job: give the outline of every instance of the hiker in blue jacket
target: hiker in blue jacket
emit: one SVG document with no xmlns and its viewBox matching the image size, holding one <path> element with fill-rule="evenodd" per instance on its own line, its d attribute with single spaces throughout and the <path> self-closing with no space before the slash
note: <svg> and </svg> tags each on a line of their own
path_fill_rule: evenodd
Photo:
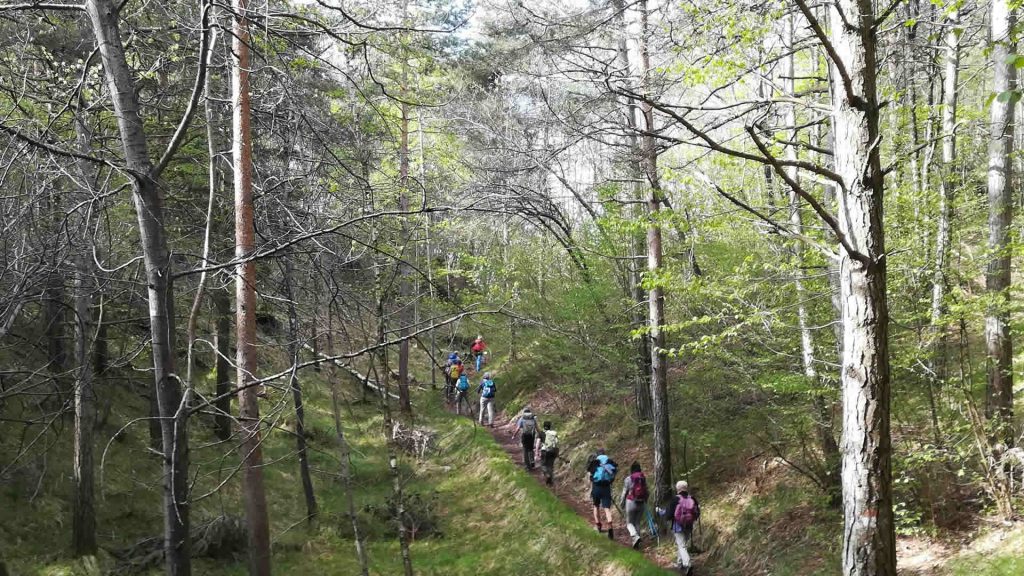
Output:
<svg viewBox="0 0 1024 576">
<path fill-rule="evenodd" d="M 496 388 L 495 384 L 491 378 L 491 372 L 485 372 L 483 379 L 477 389 L 477 393 L 480 394 L 480 406 L 479 421 L 482 426 L 484 423 L 484 415 L 486 410 L 488 417 L 487 425 L 493 428 L 494 408 L 494 400 L 496 392 Z"/>
<path fill-rule="evenodd" d="M 608 539 L 614 539 L 612 515 L 611 511 L 612 501 L 612 491 L 611 486 L 617 470 L 617 464 L 605 454 L 605 450 L 601 447 L 587 465 L 587 477 L 591 484 L 591 498 L 593 506 L 593 514 L 594 522 L 599 532 L 603 532 L 599 508 L 604 508 L 604 514 L 608 527 Z"/>
<path fill-rule="evenodd" d="M 467 396 L 470 386 L 468 375 L 461 373 L 455 385 L 456 393 L 456 410 L 457 414 L 461 415 L 462 406 L 465 402 L 467 413 L 467 415 L 471 415 L 471 406 Z"/>
</svg>

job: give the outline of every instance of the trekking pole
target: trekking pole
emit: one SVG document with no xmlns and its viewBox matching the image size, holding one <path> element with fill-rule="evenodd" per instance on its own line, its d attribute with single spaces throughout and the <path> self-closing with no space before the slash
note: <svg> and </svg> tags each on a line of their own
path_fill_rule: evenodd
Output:
<svg viewBox="0 0 1024 576">
<path fill-rule="evenodd" d="M 700 552 L 704 552 L 703 543 L 703 533 L 702 522 L 699 516 L 697 520 L 698 532 L 698 549 Z"/>
<path fill-rule="evenodd" d="M 658 545 L 660 545 L 660 532 L 658 529 L 653 516 L 649 507 L 645 506 L 645 513 L 648 525 L 648 528 L 651 535 L 655 536 Z"/>
</svg>

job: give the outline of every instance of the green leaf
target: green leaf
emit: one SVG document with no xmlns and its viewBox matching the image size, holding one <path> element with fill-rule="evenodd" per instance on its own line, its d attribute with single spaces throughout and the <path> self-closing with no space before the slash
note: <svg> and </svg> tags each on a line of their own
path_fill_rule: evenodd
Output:
<svg viewBox="0 0 1024 576">
<path fill-rule="evenodd" d="M 1008 90 L 1000 93 L 996 96 L 996 100 L 1001 103 L 1008 103 L 1006 102 L 1014 103 L 1020 99 L 1020 95 L 1019 91 L 1013 90 Z"/>
</svg>

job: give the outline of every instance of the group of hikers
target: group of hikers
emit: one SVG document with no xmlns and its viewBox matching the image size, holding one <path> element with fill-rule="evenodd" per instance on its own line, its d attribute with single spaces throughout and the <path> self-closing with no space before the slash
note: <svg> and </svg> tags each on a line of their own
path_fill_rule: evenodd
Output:
<svg viewBox="0 0 1024 576">
<path fill-rule="evenodd" d="M 692 541 L 694 527 L 700 517 L 700 507 L 695 497 L 690 494 L 688 482 L 680 479 L 675 485 L 675 493 L 665 507 L 654 507 L 654 513 L 661 517 L 668 517 L 671 522 L 671 528 L 677 549 L 677 567 L 688 576 L 692 574 L 693 569 L 688 550 Z M 639 462 L 634 461 L 630 467 L 629 475 L 625 478 L 618 502 L 624 511 L 627 529 L 632 539 L 633 548 L 638 549 L 642 541 L 639 528 L 647 518 L 650 531 L 654 533 L 655 525 L 647 507 L 650 496 L 645 475 Z M 612 512 L 612 486 L 618 470 L 617 464 L 605 453 L 604 449 L 599 449 L 596 455 L 588 461 L 586 479 L 590 482 L 593 519 L 598 531 L 603 531 L 600 513 L 602 509 L 607 526 L 608 539 L 614 539 Z"/>
<path fill-rule="evenodd" d="M 554 485 L 554 465 L 559 453 L 559 441 L 557 432 L 553 430 L 551 421 L 544 421 L 542 429 L 538 429 L 537 418 L 530 407 L 525 407 L 517 420 L 512 434 L 513 440 L 517 435 L 521 435 L 521 441 L 524 453 L 524 466 L 531 471 L 535 466 L 535 451 L 539 450 L 541 457 L 541 468 L 547 485 Z"/>
<path fill-rule="evenodd" d="M 686 575 L 692 574 L 692 565 L 689 553 L 694 527 L 700 516 L 700 507 L 695 497 L 690 494 L 688 482 L 681 480 L 675 484 L 675 493 L 665 507 L 655 507 L 652 512 L 671 521 L 671 528 L 677 549 L 677 567 Z M 541 465 L 546 485 L 554 484 L 554 465 L 559 453 L 558 437 L 550 421 L 545 421 L 542 428 L 538 429 L 538 419 L 530 407 L 525 407 L 516 419 L 512 437 L 520 436 L 523 449 L 523 464 L 529 471 L 535 467 L 535 453 L 539 450 L 541 457 Z M 614 522 L 612 513 L 613 497 L 612 487 L 617 475 L 619 465 L 606 454 L 604 449 L 599 449 L 587 462 L 585 481 L 589 482 L 594 524 L 599 532 L 607 532 L 609 539 L 614 539 Z M 618 502 L 635 550 L 643 543 L 639 528 L 646 522 L 651 533 L 656 532 L 655 523 L 647 507 L 650 496 L 645 475 L 639 462 L 634 461 L 630 467 L 629 474 L 624 480 Z"/>
<path fill-rule="evenodd" d="M 446 379 L 446 393 L 454 389 L 454 401 L 457 413 L 461 415 L 464 403 L 468 414 L 470 408 L 468 394 L 470 387 L 469 370 L 456 350 L 449 354 L 444 370 Z M 480 406 L 479 421 L 483 426 L 485 412 L 488 418 L 487 425 L 493 427 L 494 413 L 494 402 L 496 387 L 490 373 L 485 371 L 476 391 L 480 396 Z M 473 358 L 472 370 L 478 374 L 485 364 L 486 350 L 486 344 L 482 336 L 478 336 L 472 345 L 470 353 Z"/>
<path fill-rule="evenodd" d="M 544 421 L 542 426 L 538 426 L 538 419 L 530 407 L 526 407 L 514 419 L 513 439 L 520 436 L 523 452 L 523 464 L 529 471 L 536 467 L 536 453 L 540 451 L 541 469 L 547 485 L 554 485 L 554 466 L 559 454 L 559 437 L 551 421 Z M 664 507 L 654 506 L 653 513 L 669 520 L 677 549 L 678 569 L 688 576 L 693 572 L 689 551 L 695 526 L 701 515 L 700 507 L 684 479 L 675 483 L 675 493 Z M 612 486 L 617 476 L 618 466 L 603 450 L 599 449 L 587 462 L 585 481 L 589 482 L 593 519 L 598 531 L 603 533 L 606 525 L 609 539 L 614 539 L 612 508 L 613 502 Z M 651 534 L 655 533 L 656 527 L 648 502 L 651 496 L 640 463 L 635 461 L 630 466 L 629 474 L 624 480 L 618 502 L 635 550 L 642 544 L 640 529 L 646 519 Z M 445 368 L 447 387 L 454 387 L 456 412 L 461 415 L 464 402 L 469 415 L 469 401 L 467 397 L 470 387 L 468 371 L 457 351 L 449 355 Z M 489 372 L 484 372 L 476 391 L 480 397 L 479 424 L 490 426 L 494 427 L 494 405 L 496 386 Z M 478 374 L 485 363 L 486 345 L 482 336 L 478 336 L 471 349 L 473 360 L 472 367 Z"/>
</svg>

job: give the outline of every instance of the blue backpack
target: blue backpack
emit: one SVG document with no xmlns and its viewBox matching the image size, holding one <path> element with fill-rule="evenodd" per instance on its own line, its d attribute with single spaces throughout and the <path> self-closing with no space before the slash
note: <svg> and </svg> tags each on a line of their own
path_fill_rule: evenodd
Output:
<svg viewBox="0 0 1024 576">
<path fill-rule="evenodd" d="M 610 483 L 614 480 L 617 469 L 615 462 L 611 460 L 608 456 L 603 454 L 596 457 L 597 464 L 592 477 L 594 482 Z"/>
<path fill-rule="evenodd" d="M 467 391 L 470 385 L 469 380 L 467 375 L 461 374 L 456 385 L 457 389 L 461 391 Z"/>
<path fill-rule="evenodd" d="M 493 398 L 495 394 L 495 383 L 491 380 L 484 380 L 481 385 L 482 387 L 482 398 Z"/>
</svg>

